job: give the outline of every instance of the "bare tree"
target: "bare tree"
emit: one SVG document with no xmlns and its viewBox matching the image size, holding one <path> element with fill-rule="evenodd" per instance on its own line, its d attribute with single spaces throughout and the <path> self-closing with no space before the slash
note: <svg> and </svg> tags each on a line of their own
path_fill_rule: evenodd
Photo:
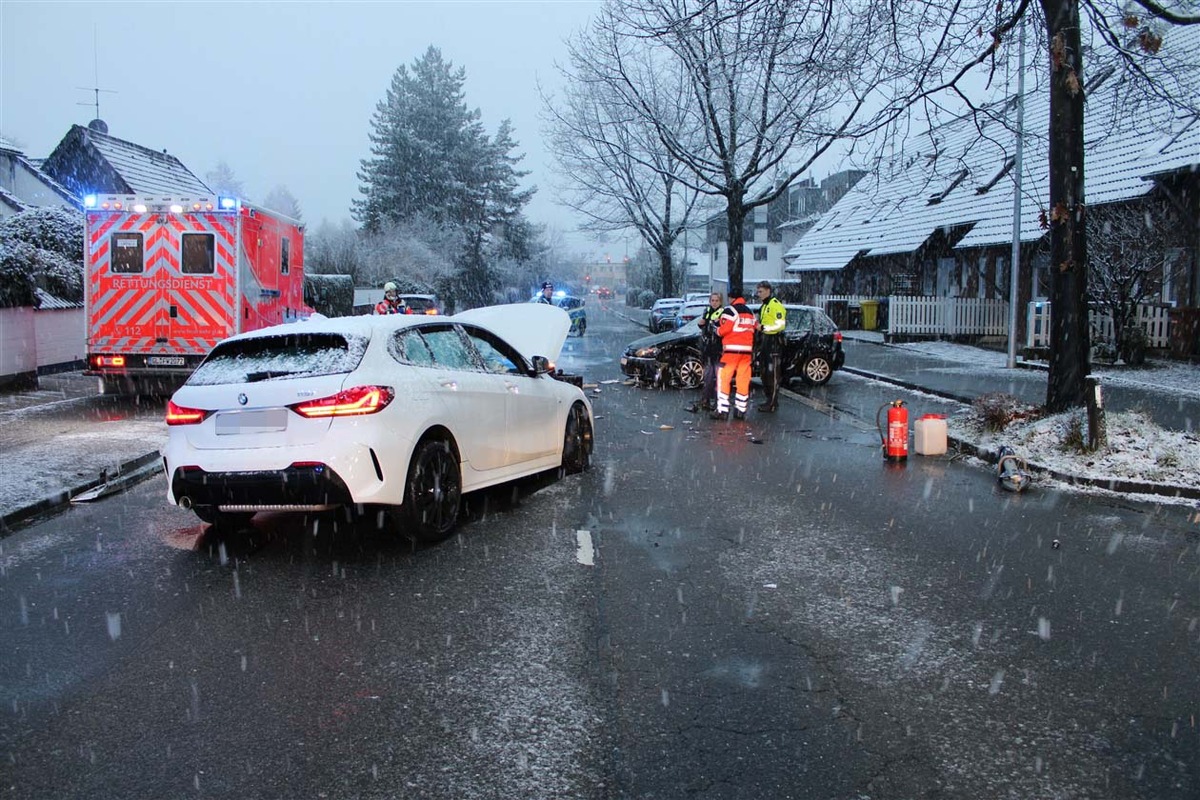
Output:
<svg viewBox="0 0 1200 800">
<path fill-rule="evenodd" d="M 387 280 L 400 279 L 410 286 L 437 293 L 448 307 L 456 307 L 459 294 L 455 285 L 459 272 L 451 254 L 461 252 L 463 245 L 463 233 L 459 227 L 420 216 L 414 216 L 400 222 L 381 222 L 378 233 L 364 235 L 361 241 L 362 267 L 359 276 L 359 282 L 368 285 L 381 285 Z"/>
<path fill-rule="evenodd" d="M 211 190 L 217 193 L 237 197 L 243 200 L 248 200 L 243 183 L 239 179 L 230 165 L 225 160 L 219 160 L 213 169 L 205 173 L 205 181 Z"/>
<path fill-rule="evenodd" d="M 299 222 L 303 222 L 303 214 L 299 202 L 285 185 L 279 184 L 269 192 L 263 201 L 263 206 Z"/>
<path fill-rule="evenodd" d="M 685 166 L 674 158 L 658 137 L 656 127 L 624 105 L 622 95 L 596 71 L 597 63 L 588 40 L 579 39 L 569 45 L 570 66 L 561 70 L 568 81 L 562 97 L 542 96 L 550 146 L 567 181 L 559 192 L 564 203 L 584 216 L 582 230 L 603 235 L 633 228 L 658 259 L 658 283 L 666 297 L 675 294 L 674 245 L 691 224 L 701 193 L 680 178 Z M 662 124 L 678 131 L 686 124 L 687 86 L 678 71 L 670 78 L 660 74 L 656 88 L 675 96 L 659 105 L 666 114 L 676 113 Z"/>
<path fill-rule="evenodd" d="M 1122 113 L 1113 117 L 1128 126 L 1169 128 L 1180 111 L 1190 117 L 1198 113 L 1195 85 L 1198 76 L 1193 47 L 1163 48 L 1164 34 L 1169 27 L 1200 24 L 1197 4 L 1189 0 L 1167 4 L 1148 0 L 1041 0 L 1036 6 L 1029 0 L 1018 0 L 1009 12 L 997 5 L 996 46 L 1026 17 L 1042 32 L 1040 50 L 1046 66 L 1050 101 L 1048 197 L 1042 220 L 1049 231 L 1051 322 L 1051 341 L 1046 407 L 1053 413 L 1083 404 L 1090 365 L 1090 338 L 1088 329 L 1089 263 L 1085 178 L 1084 105 L 1105 102 L 1115 103 Z"/>
<path fill-rule="evenodd" d="M 609 3 L 574 48 L 589 60 L 591 79 L 613 94 L 631 117 L 651 128 L 670 156 L 685 167 L 679 176 L 688 189 L 722 200 L 730 242 L 728 272 L 730 292 L 741 293 L 744 270 L 742 242 L 752 210 L 774 201 L 835 144 L 876 133 L 897 121 L 903 110 L 955 84 L 991 51 L 986 47 L 971 60 L 963 43 L 979 52 L 975 28 L 965 16 L 931 2 L 878 3 L 867 0 L 791 0 L 629 0 Z M 667 90 L 675 75 L 683 76 L 686 97 Z"/>
<path fill-rule="evenodd" d="M 1093 207 L 1089 214 L 1089 298 L 1092 303 L 1107 311 L 1113 322 L 1114 351 L 1132 364 L 1141 360 L 1129 355 L 1144 335 L 1135 325 L 1138 306 L 1159 298 L 1165 276 L 1176 280 L 1180 277 L 1178 264 L 1172 261 L 1170 229 L 1182 222 L 1169 208 L 1150 199 L 1138 204 Z"/>
<path fill-rule="evenodd" d="M 355 279 L 355 285 L 366 285 L 367 279 L 359 276 L 364 262 L 360 233 L 356 225 L 347 219 L 336 225 L 324 220 L 314 233 L 306 237 L 305 248 L 305 271 L 321 274 L 342 274 L 349 275 Z"/>
<path fill-rule="evenodd" d="M 731 243 L 737 241 L 751 209 L 772 202 L 834 144 L 892 134 L 915 113 L 928 119 L 944 104 L 976 109 L 966 83 L 980 73 L 990 81 L 1000 63 L 999 52 L 1023 17 L 1032 16 L 1039 26 L 1051 100 L 1049 137 L 1050 181 L 1046 218 L 1050 233 L 1053 338 L 1046 405 L 1053 412 L 1082 404 L 1089 365 L 1086 304 L 1087 256 L 1084 203 L 1084 54 L 1143 89 L 1139 106 L 1153 112 L 1189 96 L 1161 65 L 1169 54 L 1161 51 L 1163 26 L 1200 23 L 1193 0 L 1168 4 L 1146 0 L 1039 0 L 959 0 L 953 4 L 928 0 L 791 0 L 626 0 L 607 4 L 584 41 L 598 78 L 618 92 L 625 106 L 652 125 L 670 154 L 686 166 L 688 186 L 724 200 Z M 672 127 L 658 87 L 659 64 L 676 61 L 688 78 L 690 95 L 685 124 Z M 743 248 L 732 246 L 728 266 L 730 291 L 741 291 Z M 1087 21 L 1088 49 L 1081 36 Z"/>
</svg>

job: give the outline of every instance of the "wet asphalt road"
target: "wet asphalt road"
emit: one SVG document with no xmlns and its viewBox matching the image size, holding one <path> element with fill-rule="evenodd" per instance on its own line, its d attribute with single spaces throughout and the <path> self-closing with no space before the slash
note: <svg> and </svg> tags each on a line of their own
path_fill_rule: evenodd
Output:
<svg viewBox="0 0 1200 800">
<path fill-rule="evenodd" d="M 871 412 L 898 391 L 844 374 L 786 401 L 780 414 L 726 425 L 688 415 L 683 394 L 616 383 L 616 354 L 638 332 L 621 319 L 590 306 L 588 336 L 570 340 L 562 364 L 598 384 L 596 466 L 585 475 L 474 499 L 474 514 L 458 537 L 416 551 L 370 525 L 262 514 L 248 531 L 221 535 L 162 502 L 160 478 L 113 498 L 71 510 L 0 541 L 0 797 L 497 797 L 782 798 L 1035 797 L 1186 798 L 1199 794 L 1200 519 L 1184 509 L 1044 491 L 1003 494 L 986 471 L 952 458 L 914 459 L 898 469 L 883 465 L 873 421 L 823 411 L 827 404 Z M 945 401 L 908 396 L 922 414 Z M 579 549 L 581 542 L 595 545 L 594 566 Z"/>
</svg>

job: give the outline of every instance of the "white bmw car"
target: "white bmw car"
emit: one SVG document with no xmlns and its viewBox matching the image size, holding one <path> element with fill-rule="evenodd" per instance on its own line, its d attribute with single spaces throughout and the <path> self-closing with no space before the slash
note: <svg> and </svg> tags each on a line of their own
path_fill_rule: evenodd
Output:
<svg viewBox="0 0 1200 800">
<path fill-rule="evenodd" d="M 555 468 L 574 474 L 590 466 L 594 420 L 590 403 L 580 387 L 554 377 L 554 367 L 571 323 L 567 312 L 550 305 L 515 304 L 474 309 L 451 317 L 400 315 L 321 318 L 266 328 L 227 339 L 218 344 L 167 404 L 168 439 L 163 451 L 169 500 L 209 522 L 240 522 L 259 511 L 319 511 L 347 505 L 362 511 L 386 511 L 401 533 L 426 542 L 444 538 L 456 527 L 462 494 Z"/>
</svg>

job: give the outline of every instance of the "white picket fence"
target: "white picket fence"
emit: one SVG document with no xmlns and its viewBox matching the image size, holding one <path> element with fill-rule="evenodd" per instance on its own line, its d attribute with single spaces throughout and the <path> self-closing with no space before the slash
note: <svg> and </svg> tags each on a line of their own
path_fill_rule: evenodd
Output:
<svg viewBox="0 0 1200 800">
<path fill-rule="evenodd" d="M 891 296 L 887 299 L 888 305 L 887 333 L 895 335 L 964 336 L 1006 336 L 1008 328 L 1008 305 L 1007 301 L 971 298 L 910 296 Z M 852 305 L 882 298 L 860 295 L 817 295 L 815 304 L 825 309 L 827 301 L 845 301 Z"/>
<path fill-rule="evenodd" d="M 1008 329 L 1008 302 L 1001 300 L 974 298 L 892 296 L 889 300 L 888 323 L 888 332 L 893 335 L 990 336 L 1006 336 Z"/>
<path fill-rule="evenodd" d="M 1170 347 L 1169 313 L 1165 307 L 1141 304 L 1137 308 L 1134 323 L 1142 328 L 1147 336 L 1147 346 L 1152 349 L 1164 349 Z M 1050 302 L 1030 302 L 1027 309 L 1026 346 L 1038 348 L 1048 347 L 1050 342 Z M 1089 314 L 1089 325 L 1093 343 L 1101 341 L 1111 341 L 1114 337 L 1114 323 L 1110 313 L 1091 310 Z"/>
</svg>

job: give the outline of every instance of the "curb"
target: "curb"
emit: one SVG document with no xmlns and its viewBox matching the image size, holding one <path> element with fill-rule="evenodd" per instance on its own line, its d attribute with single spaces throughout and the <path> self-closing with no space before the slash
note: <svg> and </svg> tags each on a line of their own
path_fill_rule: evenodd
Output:
<svg viewBox="0 0 1200 800">
<path fill-rule="evenodd" d="M 1059 481 L 1072 485 L 1103 489 L 1115 492 L 1200 500 L 1200 487 L 1179 486 L 1167 484 L 1152 484 L 1131 480 L 1111 478 L 1090 478 L 1062 472 L 1026 459 L 1029 469 Z M 996 464 L 999 459 L 995 451 L 949 435 L 946 440 L 957 450 L 980 459 L 990 464 Z"/>
<path fill-rule="evenodd" d="M 14 532 L 18 525 L 36 516 L 54 512 L 69 505 L 75 497 L 92 490 L 105 490 L 105 493 L 118 491 L 161 471 L 160 453 L 154 451 L 119 464 L 111 474 L 105 469 L 98 478 L 40 499 L 0 516 L 0 538 Z"/>
</svg>

